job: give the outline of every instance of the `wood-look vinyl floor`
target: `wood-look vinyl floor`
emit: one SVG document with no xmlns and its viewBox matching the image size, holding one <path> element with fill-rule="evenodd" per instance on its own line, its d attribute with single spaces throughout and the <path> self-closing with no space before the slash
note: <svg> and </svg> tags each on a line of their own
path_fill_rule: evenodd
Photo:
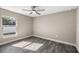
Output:
<svg viewBox="0 0 79 59">
<path fill-rule="evenodd" d="M 68 45 L 59 43 L 52 41 L 46 40 L 41 38 L 33 37 L 29 37 L 31 38 L 27 38 L 14 42 L 4 45 L 0 46 L 0 53 L 77 53 L 78 52 L 76 48 L 73 46 Z"/>
</svg>

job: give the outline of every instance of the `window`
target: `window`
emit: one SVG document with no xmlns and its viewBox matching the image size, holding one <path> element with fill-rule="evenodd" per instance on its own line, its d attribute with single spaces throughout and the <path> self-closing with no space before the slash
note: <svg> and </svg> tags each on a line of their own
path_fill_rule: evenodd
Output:
<svg viewBox="0 0 79 59">
<path fill-rule="evenodd" d="M 13 17 L 7 16 L 3 16 L 2 19 L 3 31 L 3 35 L 7 35 L 16 34 L 16 19 Z"/>
</svg>

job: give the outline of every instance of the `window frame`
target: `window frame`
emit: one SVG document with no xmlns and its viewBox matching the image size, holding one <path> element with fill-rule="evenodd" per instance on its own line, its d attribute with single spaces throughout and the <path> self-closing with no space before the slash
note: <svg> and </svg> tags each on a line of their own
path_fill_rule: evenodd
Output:
<svg viewBox="0 0 79 59">
<path fill-rule="evenodd" d="M 12 16 L 2 15 L 1 18 L 1 24 L 2 32 L 1 30 L 2 34 L 1 32 L 3 38 L 9 37 L 13 37 L 17 36 L 17 26 L 17 22 L 16 17 Z M 3 19 L 2 18 L 5 17 L 11 17 L 15 18 L 16 22 L 15 28 L 16 27 L 15 31 L 16 33 L 14 34 L 12 34 L 4 35 L 3 30 L 4 25 L 3 24 Z"/>
</svg>

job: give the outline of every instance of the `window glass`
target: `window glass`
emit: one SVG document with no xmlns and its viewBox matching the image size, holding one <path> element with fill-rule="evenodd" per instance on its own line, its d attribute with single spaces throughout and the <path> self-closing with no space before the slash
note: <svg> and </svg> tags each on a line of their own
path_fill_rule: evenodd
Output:
<svg viewBox="0 0 79 59">
<path fill-rule="evenodd" d="M 3 35 L 16 34 L 16 19 L 13 17 L 7 16 L 3 16 L 2 19 L 3 31 Z"/>
</svg>

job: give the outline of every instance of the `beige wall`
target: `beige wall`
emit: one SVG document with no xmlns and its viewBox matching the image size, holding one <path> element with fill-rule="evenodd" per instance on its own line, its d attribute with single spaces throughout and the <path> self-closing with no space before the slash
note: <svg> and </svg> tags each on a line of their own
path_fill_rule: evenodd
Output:
<svg viewBox="0 0 79 59">
<path fill-rule="evenodd" d="M 76 26 L 77 24 L 76 30 L 77 28 L 76 35 L 76 41 L 78 52 L 79 50 L 79 7 L 77 10 L 77 23 Z"/>
<path fill-rule="evenodd" d="M 32 35 L 36 35 L 39 36 L 53 39 L 61 41 L 68 42 L 74 44 L 76 43 L 76 10 L 67 11 L 53 14 L 48 15 L 44 16 L 42 16 L 35 18 L 31 18 L 20 14 L 9 11 L 8 10 L 0 9 L 0 41 L 1 43 L 4 42 L 12 40 L 19 38 L 28 36 Z M 19 35 L 10 37 L 3 38 L 2 33 L 2 29 L 1 22 L 2 24 L 1 17 L 1 16 L 5 16 L 3 15 L 7 16 L 11 16 L 16 18 L 17 22 L 17 34 Z"/>
<path fill-rule="evenodd" d="M 68 11 L 57 13 L 44 16 L 41 16 L 33 19 L 35 20 L 33 21 L 34 23 L 34 35 L 35 35 L 39 36 L 53 39 L 66 42 L 74 44 L 76 43 L 76 10 L 70 10 L 72 11 Z"/>
<path fill-rule="evenodd" d="M 26 16 L 16 13 L 6 10 L 2 9 L 0 9 L 0 23 L 1 25 L 1 16 L 11 16 L 16 18 L 17 24 L 16 31 L 17 29 L 17 36 L 12 36 L 11 38 L 11 36 L 7 38 L 8 37 L 4 38 L 3 37 L 1 33 L 2 33 L 2 26 L 0 25 L 0 42 L 4 42 L 5 40 L 5 42 L 11 40 L 16 39 L 14 38 L 19 38 L 27 36 L 32 35 L 32 26 L 33 28 L 32 24 L 33 22 L 32 18 Z"/>
</svg>

